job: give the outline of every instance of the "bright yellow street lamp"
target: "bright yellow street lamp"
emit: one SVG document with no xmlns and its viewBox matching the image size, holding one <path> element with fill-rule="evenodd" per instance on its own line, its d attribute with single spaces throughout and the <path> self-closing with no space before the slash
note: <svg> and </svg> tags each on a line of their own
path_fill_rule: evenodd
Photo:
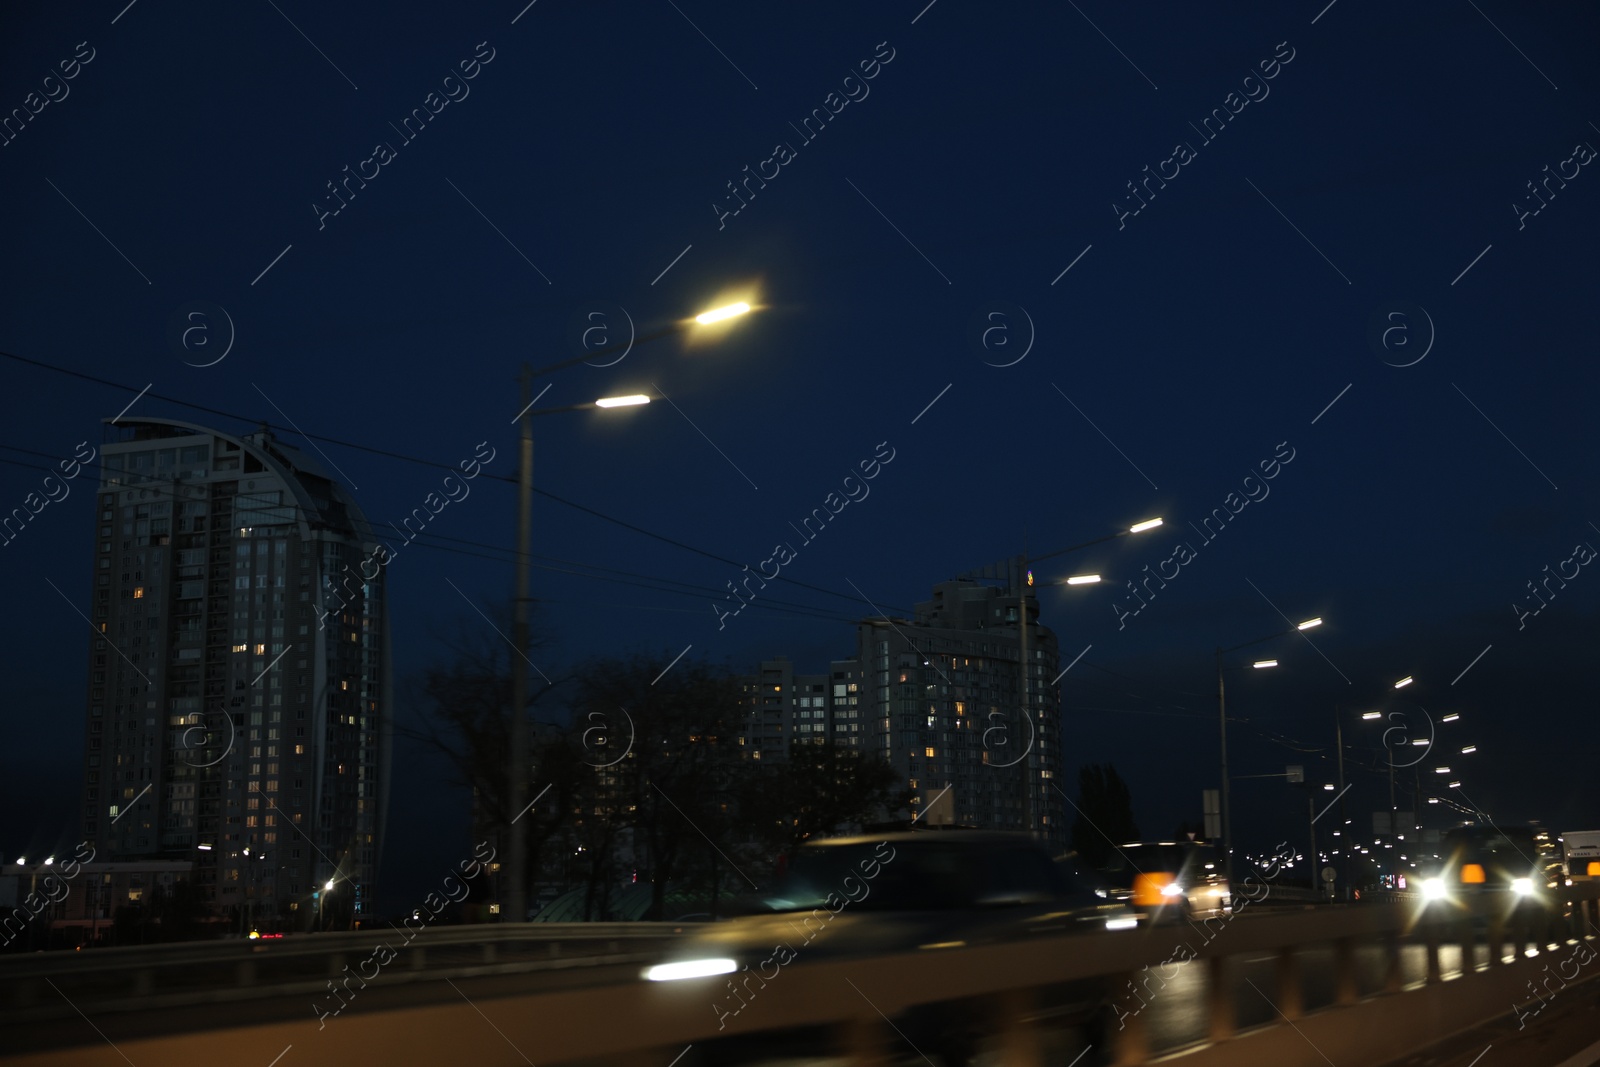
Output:
<svg viewBox="0 0 1600 1067">
<path fill-rule="evenodd" d="M 748 313 L 752 309 L 748 303 L 741 301 L 732 304 L 703 312 L 695 316 L 695 322 L 705 325 L 721 321 Z"/>
</svg>

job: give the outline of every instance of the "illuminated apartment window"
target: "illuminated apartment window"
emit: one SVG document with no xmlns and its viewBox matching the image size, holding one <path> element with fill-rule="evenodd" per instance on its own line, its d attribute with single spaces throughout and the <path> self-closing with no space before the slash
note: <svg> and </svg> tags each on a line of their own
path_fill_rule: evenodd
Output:
<svg viewBox="0 0 1600 1067">
<path fill-rule="evenodd" d="M 340 685 L 340 689 L 343 691 L 347 691 L 349 687 L 348 680 L 341 680 Z"/>
<path fill-rule="evenodd" d="M 236 653 L 248 651 L 248 644 L 241 643 L 232 645 L 232 651 Z"/>
<path fill-rule="evenodd" d="M 930 746 L 925 749 L 925 756 L 928 758 L 935 758 L 935 747 Z"/>
<path fill-rule="evenodd" d="M 144 589 L 141 585 L 140 587 L 135 587 L 132 594 L 134 599 L 143 598 L 144 594 Z"/>
<path fill-rule="evenodd" d="M 266 647 L 264 643 L 257 643 L 254 648 L 254 655 L 265 655 Z"/>
</svg>

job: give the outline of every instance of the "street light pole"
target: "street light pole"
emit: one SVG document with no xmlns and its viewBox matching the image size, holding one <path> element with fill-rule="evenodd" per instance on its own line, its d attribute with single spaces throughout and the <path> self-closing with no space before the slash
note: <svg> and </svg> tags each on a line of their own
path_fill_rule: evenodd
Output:
<svg viewBox="0 0 1600 1067">
<path fill-rule="evenodd" d="M 511 922 L 526 921 L 526 841 L 515 825 L 522 812 L 526 787 L 528 732 L 526 713 L 528 683 L 526 649 L 528 637 L 528 604 L 530 577 L 532 470 L 533 449 L 531 403 L 532 374 L 528 364 L 523 365 L 521 394 L 524 410 L 520 419 L 521 427 L 518 474 L 517 549 L 512 642 L 515 654 L 512 658 L 512 706 L 509 796 L 506 812 L 510 879 L 506 899 Z"/>
<path fill-rule="evenodd" d="M 721 322 L 749 313 L 753 308 L 742 301 L 703 312 L 692 320 L 679 321 L 623 344 L 610 346 L 534 370 L 524 363 L 521 378 L 522 409 L 518 475 L 517 548 L 513 602 L 512 715 L 510 738 L 508 798 L 505 829 L 508 851 L 503 914 L 508 911 L 516 923 L 526 921 L 527 856 L 525 838 L 514 826 L 524 812 L 527 781 L 529 745 L 526 715 L 528 697 L 527 656 L 530 576 L 532 471 L 533 442 L 531 418 L 539 414 L 641 404 L 649 402 L 648 396 L 613 397 L 586 404 L 532 411 L 531 379 L 575 365 L 602 354 L 688 331 L 692 322 L 703 326 Z"/>
<path fill-rule="evenodd" d="M 1219 646 L 1216 651 L 1218 705 L 1219 709 L 1220 761 L 1222 824 L 1224 846 L 1225 876 L 1231 893 L 1233 884 L 1233 858 L 1234 840 L 1231 829 L 1230 779 L 1228 766 L 1224 676 L 1222 659 L 1223 651 Z"/>
<path fill-rule="evenodd" d="M 1233 864 L 1234 842 L 1231 831 L 1231 794 L 1228 769 L 1224 674 L 1223 658 L 1226 654 L 1257 645 L 1297 632 L 1301 632 L 1321 625 L 1323 620 L 1317 617 L 1295 624 L 1289 629 L 1227 648 L 1218 647 L 1215 652 L 1218 681 L 1217 689 L 1219 714 L 1221 795 L 1225 872 L 1229 886 L 1233 885 Z M 1252 665 L 1256 667 L 1276 667 L 1276 660 L 1265 660 Z"/>
</svg>

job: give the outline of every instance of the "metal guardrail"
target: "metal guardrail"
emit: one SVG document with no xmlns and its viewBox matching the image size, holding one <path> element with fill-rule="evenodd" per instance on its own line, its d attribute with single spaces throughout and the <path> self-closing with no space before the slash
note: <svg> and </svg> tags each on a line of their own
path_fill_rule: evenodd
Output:
<svg viewBox="0 0 1600 1067">
<path fill-rule="evenodd" d="M 536 971 L 594 967 L 653 959 L 665 945 L 701 924 L 631 922 L 627 923 L 540 923 L 451 926 L 292 935 L 273 939 L 191 942 L 0 956 L 0 1028 L 13 1021 L 69 1014 L 79 1009 L 107 1012 L 144 1010 L 326 991 L 329 981 L 360 975 L 360 964 L 388 949 L 396 965 L 384 967 L 384 981 L 389 984 Z"/>
<path fill-rule="evenodd" d="M 1015 943 L 972 946 L 954 943 L 871 957 L 806 959 L 757 981 L 754 970 L 737 975 L 751 998 L 736 1015 L 719 1010 L 730 975 L 647 984 L 625 967 L 600 984 L 463 981 L 454 995 L 394 1008 L 368 1001 L 323 1027 L 305 1013 L 201 1031 L 186 1029 L 117 1041 L 133 1062 L 184 1062 L 228 1056 L 243 1036 L 262 1047 L 294 1044 L 299 1063 L 455 1062 L 470 1045 L 475 1064 L 672 1063 L 690 1047 L 729 1037 L 759 1039 L 764 1047 L 781 1048 L 786 1032 L 830 1032 L 837 1050 L 857 1065 L 881 1064 L 898 1037 L 888 1021 L 914 1008 L 970 1011 L 997 1037 L 1008 1067 L 1041 1067 L 1041 1034 L 1053 990 L 1078 979 L 1109 979 L 1113 989 L 1132 988 L 1146 967 L 1181 958 L 1200 969 L 1210 1042 L 1162 1061 L 1204 1066 L 1269 1061 L 1281 1067 L 1394 1059 L 1531 1001 L 1525 986 L 1553 961 L 1549 949 L 1588 934 L 1600 886 L 1574 886 L 1561 894 L 1589 911 L 1568 916 L 1532 911 L 1506 916 L 1504 894 L 1421 911 L 1415 902 L 1302 908 L 1115 932 L 1039 937 Z M 1282 1022 L 1241 1031 L 1231 976 L 1240 956 L 1266 951 L 1279 961 L 1269 997 Z M 1332 948 L 1335 999 L 1325 1010 L 1307 1011 L 1300 968 L 1306 951 Z M 1141 1017 L 1133 1012 L 1111 1028 L 1117 1064 L 1143 1064 L 1150 1058 Z M 1471 952 L 1460 976 L 1446 980 L 1440 969 L 1439 949 L 1447 943 L 1488 947 L 1485 965 Z M 1377 948 L 1385 962 L 1382 990 L 1364 997 L 1358 984 L 1357 954 Z M 1403 945 L 1421 946 L 1427 958 L 1425 980 L 1405 989 L 1399 955 Z M 65 1067 L 83 1050 L 62 1048 L 11 1057 L 25 1067 Z M 496 929 L 497 942 L 557 942 L 561 932 L 548 928 L 538 934 Z M 626 924 L 640 936 L 624 943 L 640 948 L 669 930 Z M 499 1036 L 486 1036 L 488 1019 Z M 485 937 L 481 927 L 462 933 Z"/>
</svg>

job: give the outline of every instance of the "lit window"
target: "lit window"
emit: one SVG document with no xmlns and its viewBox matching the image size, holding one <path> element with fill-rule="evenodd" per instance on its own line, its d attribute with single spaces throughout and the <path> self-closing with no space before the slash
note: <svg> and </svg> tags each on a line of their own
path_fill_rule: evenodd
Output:
<svg viewBox="0 0 1600 1067">
<path fill-rule="evenodd" d="M 133 598 L 137 599 L 139 598 L 143 598 L 144 594 L 144 589 L 141 585 L 140 587 L 135 587 L 133 591 Z"/>
<path fill-rule="evenodd" d="M 930 746 L 925 749 L 925 756 L 928 758 L 935 758 L 935 747 Z"/>
<path fill-rule="evenodd" d="M 241 643 L 232 645 L 232 651 L 236 653 L 248 651 L 248 644 Z"/>
<path fill-rule="evenodd" d="M 266 647 L 264 643 L 257 643 L 254 648 L 254 655 L 265 655 Z"/>
</svg>

